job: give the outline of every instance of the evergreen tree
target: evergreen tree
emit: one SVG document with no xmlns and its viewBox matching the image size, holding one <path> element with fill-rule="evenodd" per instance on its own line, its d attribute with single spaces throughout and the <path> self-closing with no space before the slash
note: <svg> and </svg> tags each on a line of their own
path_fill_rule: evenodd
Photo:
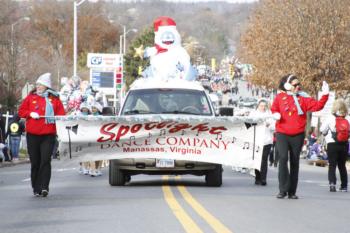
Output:
<svg viewBox="0 0 350 233">
<path fill-rule="evenodd" d="M 152 27 L 145 29 L 141 35 L 135 39 L 134 40 L 129 47 L 124 58 L 124 63 L 125 61 L 124 67 L 125 75 L 124 80 L 128 90 L 130 85 L 136 78 L 140 76 L 138 73 L 139 71 L 139 67 L 141 66 L 143 71 L 146 67 L 148 67 L 150 63 L 149 59 L 144 59 L 139 56 L 137 56 L 135 48 L 140 48 L 140 46 L 143 46 L 143 48 L 150 47 L 154 46 L 154 34 L 153 27 Z"/>
</svg>

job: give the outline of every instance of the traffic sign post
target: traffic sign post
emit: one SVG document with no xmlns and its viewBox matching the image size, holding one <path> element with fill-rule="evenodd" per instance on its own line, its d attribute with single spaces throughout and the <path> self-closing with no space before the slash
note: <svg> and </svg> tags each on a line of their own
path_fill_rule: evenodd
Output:
<svg viewBox="0 0 350 233">
<path fill-rule="evenodd" d="M 101 91 L 107 95 L 113 95 L 113 105 L 117 110 L 117 102 L 121 103 L 121 97 L 120 93 L 123 86 L 123 54 L 111 54 L 93 53 L 89 53 L 87 59 L 87 65 L 90 69 L 90 84 L 95 88 Z"/>
</svg>

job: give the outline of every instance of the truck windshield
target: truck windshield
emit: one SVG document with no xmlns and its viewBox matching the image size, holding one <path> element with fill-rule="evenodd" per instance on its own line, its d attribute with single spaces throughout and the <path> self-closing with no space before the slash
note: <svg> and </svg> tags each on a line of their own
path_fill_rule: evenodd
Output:
<svg viewBox="0 0 350 233">
<path fill-rule="evenodd" d="M 204 115 L 208 116 L 213 114 L 207 98 L 204 91 L 195 90 L 179 89 L 145 89 L 141 90 L 131 90 L 126 98 L 121 114 L 122 115 L 154 114 L 179 114 L 200 115 Z"/>
</svg>

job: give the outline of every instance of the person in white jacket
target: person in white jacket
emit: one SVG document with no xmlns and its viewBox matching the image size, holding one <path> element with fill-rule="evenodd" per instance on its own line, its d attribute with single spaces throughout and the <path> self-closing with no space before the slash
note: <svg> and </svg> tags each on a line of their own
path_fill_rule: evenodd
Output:
<svg viewBox="0 0 350 233">
<path fill-rule="evenodd" d="M 347 176 L 346 161 L 347 159 L 349 142 L 348 141 L 339 142 L 334 139 L 334 134 L 336 131 L 336 118 L 342 118 L 347 120 L 347 122 L 345 121 L 345 125 L 349 126 L 350 122 L 348 115 L 348 109 L 345 102 L 339 99 L 334 102 L 331 110 L 332 114 L 328 118 L 321 126 L 320 131 L 325 137 L 327 145 L 327 152 L 329 164 L 328 169 L 328 177 L 330 188 L 330 192 L 336 192 L 336 167 L 338 167 L 340 175 L 341 184 L 339 190 L 343 192 L 347 192 L 348 174 Z"/>
<path fill-rule="evenodd" d="M 268 117 L 272 115 L 269 109 L 269 104 L 267 100 L 263 99 L 262 99 L 258 101 L 258 104 L 255 111 L 250 112 L 249 116 L 265 117 L 266 115 L 265 126 L 264 141 L 264 145 L 263 149 L 262 156 L 260 171 L 256 169 L 255 170 L 255 184 L 257 185 L 261 185 L 265 186 L 267 184 L 266 180 L 268 164 L 268 159 L 273 143 L 273 134 L 275 130 L 275 121 L 274 119 Z"/>
</svg>

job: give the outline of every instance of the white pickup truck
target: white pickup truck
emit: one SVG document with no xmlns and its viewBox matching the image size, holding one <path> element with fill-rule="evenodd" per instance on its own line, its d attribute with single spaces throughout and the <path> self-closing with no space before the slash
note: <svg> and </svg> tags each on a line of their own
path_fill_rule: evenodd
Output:
<svg viewBox="0 0 350 233">
<path fill-rule="evenodd" d="M 146 79 L 139 79 L 134 82 L 131 87 L 119 112 L 119 116 L 137 115 L 146 114 L 171 114 L 179 116 L 182 115 L 187 116 L 192 115 L 203 116 L 214 119 L 215 115 L 212 104 L 203 87 L 198 82 L 191 82 L 179 79 L 160 80 Z M 207 186 L 218 187 L 222 185 L 222 164 L 217 164 L 183 160 L 159 159 L 124 159 L 110 160 L 109 173 L 109 183 L 113 186 L 120 186 L 130 181 L 132 175 L 143 174 L 191 174 L 200 176 L 204 175 Z"/>
</svg>

